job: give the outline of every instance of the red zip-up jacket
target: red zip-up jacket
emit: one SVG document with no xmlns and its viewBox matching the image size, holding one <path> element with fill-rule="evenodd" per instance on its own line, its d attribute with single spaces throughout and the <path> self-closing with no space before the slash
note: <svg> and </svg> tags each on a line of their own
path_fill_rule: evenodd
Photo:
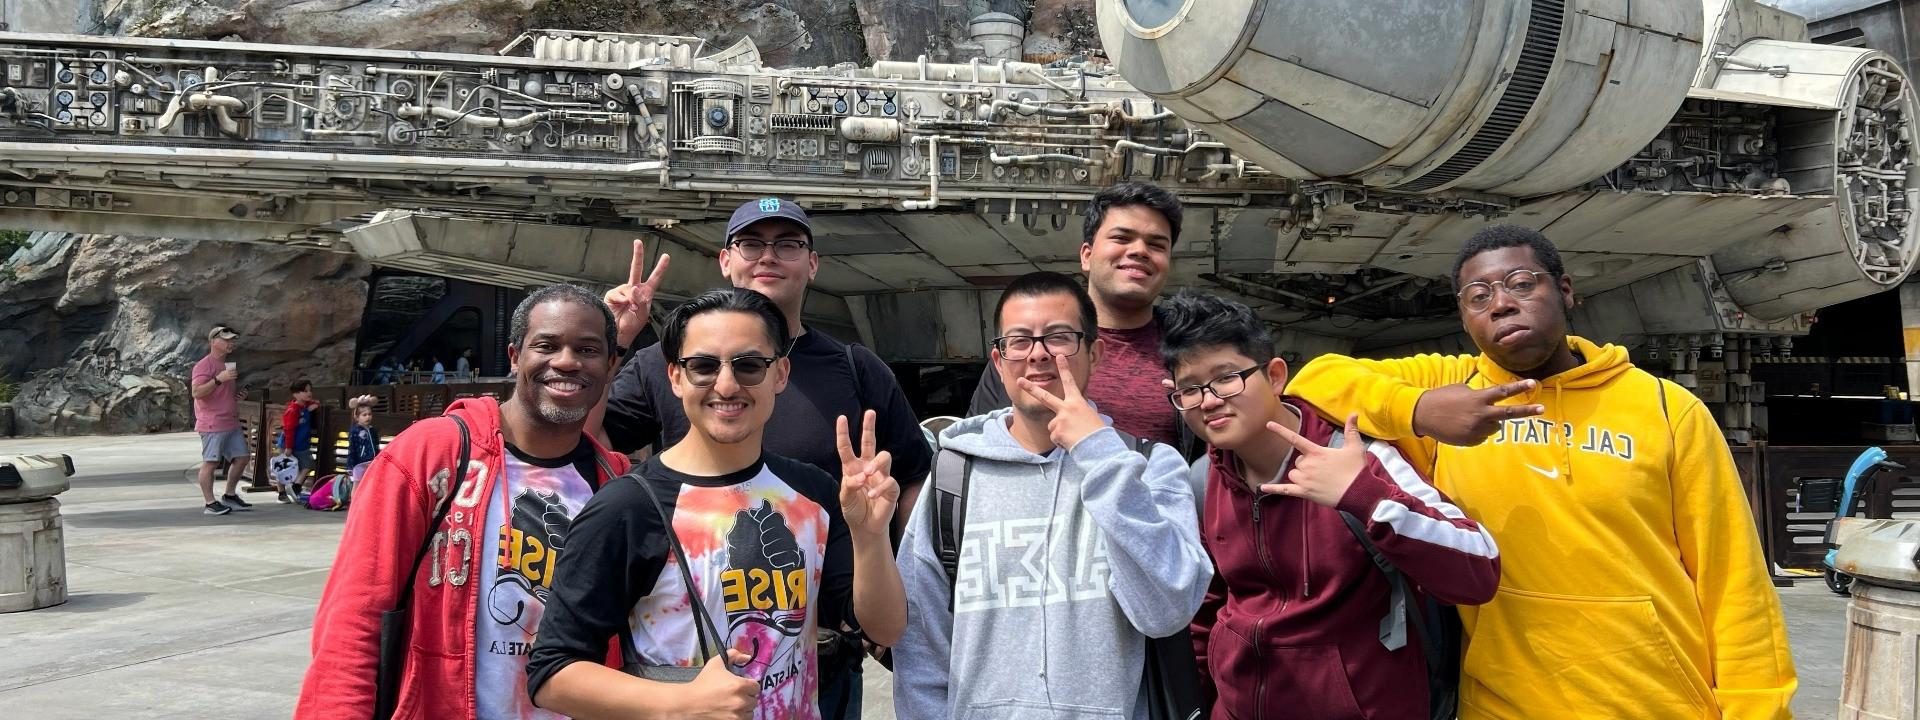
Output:
<svg viewBox="0 0 1920 720">
<path fill-rule="evenodd" d="M 369 718 L 374 708 L 380 617 L 395 604 L 440 498 L 445 496 L 459 452 L 459 430 L 451 418 L 421 420 L 394 438 L 370 466 L 355 491 L 336 559 L 317 610 L 311 645 L 313 655 L 296 708 L 296 718 Z M 415 581 L 411 603 L 410 648 L 398 695 L 395 719 L 473 720 L 476 716 L 474 651 L 479 563 L 493 561 L 498 548 L 495 531 L 485 527 L 485 510 L 505 466 L 499 406 L 493 398 L 458 399 L 446 412 L 467 422 L 472 442 L 466 480 L 441 526 Z M 616 476 L 627 471 L 630 463 L 625 457 L 609 452 L 588 436 Z M 614 479 L 601 474 L 601 486 Z"/>
<path fill-rule="evenodd" d="M 1388 443 L 1366 438 L 1367 464 L 1334 509 L 1303 499 L 1258 493 L 1243 480 L 1232 452 L 1211 448 L 1202 519 L 1202 540 L 1215 563 L 1216 575 L 1191 631 L 1212 718 L 1313 718 L 1317 720 L 1424 720 L 1429 716 L 1426 665 L 1418 636 L 1409 621 L 1406 647 L 1390 652 L 1380 643 L 1380 623 L 1388 610 L 1391 586 L 1339 515 L 1343 509 L 1364 523 L 1371 542 L 1415 584 L 1408 609 L 1416 609 L 1423 593 L 1450 604 L 1482 604 L 1495 596 L 1499 575 L 1498 549 L 1490 535 L 1437 491 Z M 1318 444 L 1335 448 L 1345 440 L 1337 428 L 1296 398 L 1285 399 L 1302 417 L 1300 435 Z M 1279 473 L 1283 479 L 1295 461 L 1290 452 Z"/>
</svg>

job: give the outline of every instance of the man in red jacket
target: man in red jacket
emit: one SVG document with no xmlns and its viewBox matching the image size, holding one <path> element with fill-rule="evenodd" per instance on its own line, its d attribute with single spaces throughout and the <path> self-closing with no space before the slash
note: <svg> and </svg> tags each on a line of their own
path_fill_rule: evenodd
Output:
<svg viewBox="0 0 1920 720">
<path fill-rule="evenodd" d="M 1173 379 L 1165 383 L 1173 407 L 1209 447 L 1200 533 L 1217 571 L 1191 631 L 1212 717 L 1284 716 L 1321 719 L 1423 720 L 1429 716 L 1426 662 L 1418 632 L 1382 624 L 1393 606 L 1393 588 L 1341 514 L 1351 515 L 1372 545 L 1414 585 L 1403 599 L 1406 612 L 1418 612 L 1425 596 L 1450 604 L 1481 604 L 1494 597 L 1500 572 L 1494 539 L 1422 478 L 1391 445 L 1359 436 L 1350 419 L 1344 432 L 1283 391 L 1288 366 L 1274 355 L 1267 327 L 1244 305 L 1187 290 L 1165 302 L 1162 356 Z"/>
<path fill-rule="evenodd" d="M 573 517 L 595 490 L 629 469 L 627 459 L 603 449 L 583 431 L 588 414 L 604 394 L 615 365 L 615 319 L 597 295 L 575 286 L 557 285 L 534 291 L 516 308 L 511 321 L 509 359 L 516 386 L 504 404 L 485 397 L 458 400 L 443 417 L 419 422 L 397 436 L 371 464 L 357 490 L 334 565 L 318 609 L 312 641 L 313 656 L 295 715 L 301 718 L 367 718 L 373 714 L 381 619 L 411 585 L 407 654 L 393 718 L 449 719 L 554 717 L 531 706 L 525 686 L 525 667 Z M 452 417 L 464 422 L 470 443 L 463 479 L 451 480 L 461 452 L 459 427 Z M 438 527 L 428 527 L 450 494 L 451 505 Z M 417 566 L 412 563 L 431 533 L 431 549 Z"/>
</svg>

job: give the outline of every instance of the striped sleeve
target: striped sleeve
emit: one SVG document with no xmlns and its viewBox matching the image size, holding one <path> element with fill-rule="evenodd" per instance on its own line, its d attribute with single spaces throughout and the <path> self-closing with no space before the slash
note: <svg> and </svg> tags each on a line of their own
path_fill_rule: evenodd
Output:
<svg viewBox="0 0 1920 720">
<path fill-rule="evenodd" d="M 1364 520 L 1370 539 L 1391 562 L 1429 594 L 1444 603 L 1469 605 L 1487 602 L 1496 594 L 1499 578 L 1499 550 L 1492 536 L 1431 484 L 1389 443 L 1367 440 L 1368 462 L 1336 507 Z"/>
</svg>

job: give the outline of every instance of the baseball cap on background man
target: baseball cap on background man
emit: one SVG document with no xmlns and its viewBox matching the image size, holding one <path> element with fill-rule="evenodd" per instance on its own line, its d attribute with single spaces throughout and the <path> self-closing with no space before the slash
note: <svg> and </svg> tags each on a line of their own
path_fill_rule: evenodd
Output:
<svg viewBox="0 0 1920 720">
<path fill-rule="evenodd" d="M 216 325 L 207 333 L 207 339 L 233 339 L 238 337 L 237 333 L 227 326 L 223 325 Z"/>
<path fill-rule="evenodd" d="M 734 235 L 752 224 L 769 219 L 784 219 L 798 224 L 806 233 L 810 245 L 813 238 L 813 232 L 807 215 L 799 204 L 774 197 L 768 197 L 746 202 L 739 206 L 732 215 L 726 231 L 726 238 L 730 242 Z"/>
</svg>

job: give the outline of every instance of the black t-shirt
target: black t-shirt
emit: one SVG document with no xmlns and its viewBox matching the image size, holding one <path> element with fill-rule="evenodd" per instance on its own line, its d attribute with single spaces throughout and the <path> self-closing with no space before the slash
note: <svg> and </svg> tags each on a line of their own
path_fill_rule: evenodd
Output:
<svg viewBox="0 0 1920 720">
<path fill-rule="evenodd" d="M 790 353 L 791 377 L 786 390 L 777 397 L 762 444 L 765 452 L 808 463 L 838 480 L 840 471 L 836 440 L 836 418 L 846 415 L 856 448 L 860 442 L 862 412 L 867 409 L 876 410 L 877 447 L 891 453 L 894 479 L 904 488 L 918 484 L 931 468 L 932 454 L 912 409 L 889 367 L 864 347 L 854 347 L 850 361 L 847 345 L 815 329 L 795 339 Z M 604 428 L 615 449 L 626 454 L 645 446 L 668 448 L 684 437 L 690 428 L 679 399 L 672 392 L 662 349 L 657 343 L 640 351 L 618 372 L 605 414 Z"/>
<path fill-rule="evenodd" d="M 728 646 L 754 657 L 738 674 L 762 683 L 757 717 L 811 717 L 817 704 L 817 629 L 837 626 L 850 614 L 853 570 L 851 540 L 840 512 L 835 481 L 809 465 L 766 453 L 759 463 L 720 477 L 692 476 L 669 469 L 656 456 L 596 493 L 574 520 L 528 666 L 530 696 L 563 667 L 577 661 L 601 662 L 619 631 L 629 628 L 642 664 L 697 667 L 703 664 L 693 612 L 705 612 Z M 662 508 L 686 554 L 695 588 L 689 593 L 666 539 Z"/>
</svg>

